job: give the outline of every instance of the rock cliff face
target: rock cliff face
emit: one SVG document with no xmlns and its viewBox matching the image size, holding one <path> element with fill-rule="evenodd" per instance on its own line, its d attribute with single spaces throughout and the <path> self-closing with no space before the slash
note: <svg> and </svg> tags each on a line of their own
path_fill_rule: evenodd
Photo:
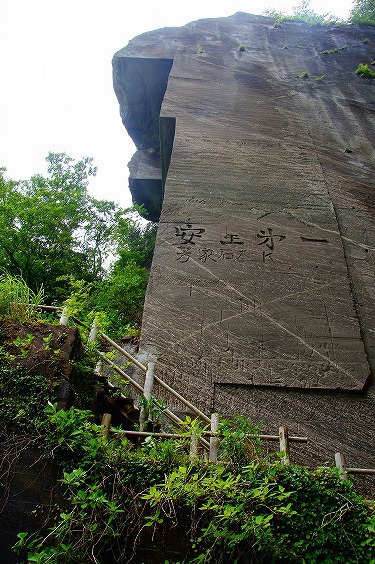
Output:
<svg viewBox="0 0 375 564">
<path fill-rule="evenodd" d="M 204 410 L 229 414 L 240 413 L 264 422 L 265 429 L 274 431 L 278 424 L 288 424 L 291 433 L 307 434 L 316 453 L 314 463 L 323 461 L 336 450 L 343 451 L 351 465 L 374 465 L 374 389 L 371 376 L 375 367 L 374 197 L 375 82 L 354 74 L 359 63 L 371 63 L 375 58 L 375 30 L 350 26 L 323 28 L 288 21 L 276 28 L 272 19 L 240 13 L 231 17 L 194 22 L 181 28 L 157 30 L 137 37 L 114 57 L 114 81 L 123 121 L 139 150 L 131 163 L 130 187 L 135 201 L 144 203 L 153 219 L 157 218 L 163 201 L 155 253 L 145 307 L 142 331 L 142 349 L 157 354 L 160 375 Z"/>
</svg>

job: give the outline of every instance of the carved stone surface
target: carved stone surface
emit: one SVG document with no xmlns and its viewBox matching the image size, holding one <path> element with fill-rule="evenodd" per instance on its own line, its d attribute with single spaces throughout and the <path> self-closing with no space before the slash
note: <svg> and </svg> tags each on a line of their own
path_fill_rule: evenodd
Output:
<svg viewBox="0 0 375 564">
<path fill-rule="evenodd" d="M 374 367 L 374 140 L 374 83 L 355 74 L 358 64 L 374 60 L 375 30 L 367 28 L 346 27 L 319 28 L 289 21 L 275 28 L 271 19 L 239 13 L 231 17 L 194 22 L 182 28 L 157 30 L 138 37 L 115 56 L 114 68 L 124 67 L 126 58 L 159 64 L 162 57 L 173 63 L 166 86 L 164 73 L 158 91 L 165 90 L 160 112 L 161 120 L 176 118 L 171 164 L 165 145 L 172 137 L 160 134 L 161 150 L 161 176 L 165 192 L 142 326 L 142 349 L 157 354 L 160 375 L 202 409 L 227 414 L 241 413 L 263 421 L 267 430 L 288 423 L 291 433 L 306 433 L 321 446 L 321 458 L 338 447 L 359 465 L 361 459 L 375 464 L 372 441 L 374 397 L 369 364 Z M 120 79 L 131 89 L 132 73 L 124 73 Z M 153 132 L 158 121 L 157 111 L 153 116 Z M 149 82 L 155 88 L 154 72 Z M 147 84 L 147 71 L 142 80 Z"/>
</svg>

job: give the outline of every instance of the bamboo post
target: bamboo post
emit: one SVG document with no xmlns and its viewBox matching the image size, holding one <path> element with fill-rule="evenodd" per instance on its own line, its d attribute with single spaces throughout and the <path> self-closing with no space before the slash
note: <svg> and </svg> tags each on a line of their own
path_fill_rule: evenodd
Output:
<svg viewBox="0 0 375 564">
<path fill-rule="evenodd" d="M 94 322 L 92 324 L 89 335 L 88 339 L 88 343 L 96 342 L 95 341 L 97 337 L 99 329 L 97 325 L 94 320 Z"/>
<path fill-rule="evenodd" d="M 189 460 L 193 460 L 197 458 L 199 454 L 199 439 L 196 435 L 192 434 L 190 440 L 190 445 Z"/>
<path fill-rule="evenodd" d="M 156 382 L 160 385 L 167 391 L 197 415 L 204 421 L 210 425 L 210 419 L 202 412 L 167 384 L 156 375 L 154 377 Z M 146 372 L 147 368 L 134 357 L 131 355 L 124 349 L 102 332 L 101 331 L 100 335 L 104 340 L 111 344 L 113 348 L 117 350 L 127 358 L 134 364 L 143 371 Z"/>
<path fill-rule="evenodd" d="M 59 323 L 62 326 L 67 326 L 68 322 L 68 308 L 66 307 L 64 307 L 62 311 Z"/>
<path fill-rule="evenodd" d="M 98 352 L 103 361 L 110 366 L 115 371 L 127 380 L 128 383 L 141 394 L 145 393 L 144 392 L 143 388 L 134 380 L 114 363 L 106 357 L 104 353 Z M 164 415 L 170 419 L 174 425 L 179 426 L 183 421 L 169 409 L 164 410 Z M 201 436 L 200 441 L 208 450 L 209 446 L 209 442 Z"/>
<path fill-rule="evenodd" d="M 286 426 L 280 426 L 279 428 L 279 432 L 280 452 L 284 454 L 283 455 L 281 459 L 282 464 L 287 465 L 291 464 L 290 463 L 290 450 L 289 446 L 288 429 Z"/>
<path fill-rule="evenodd" d="M 102 360 L 98 360 L 98 362 L 96 364 L 94 371 L 96 375 L 101 375 L 103 368 L 103 364 Z"/>
<path fill-rule="evenodd" d="M 102 417 L 101 428 L 101 434 L 104 439 L 106 439 L 108 438 L 111 421 L 111 414 L 105 413 L 104 413 Z"/>
<path fill-rule="evenodd" d="M 144 431 L 144 424 L 148 418 L 151 399 L 154 380 L 154 375 L 155 365 L 153 362 L 149 362 L 147 366 L 147 370 L 145 379 L 144 394 L 143 392 L 144 402 L 144 406 L 143 404 L 140 411 L 139 422 L 139 427 L 140 431 Z"/>
<path fill-rule="evenodd" d="M 345 465 L 345 461 L 344 457 L 341 453 L 337 452 L 336 454 L 335 452 L 335 464 L 336 466 L 339 470 L 339 475 L 341 480 L 344 480 L 348 478 L 348 476 Z"/>
<path fill-rule="evenodd" d="M 218 456 L 218 448 L 219 440 L 218 436 L 214 436 L 210 437 L 210 443 L 209 460 L 212 462 L 217 462 Z M 211 415 L 211 432 L 217 433 L 219 424 L 219 416 L 216 412 Z"/>
</svg>

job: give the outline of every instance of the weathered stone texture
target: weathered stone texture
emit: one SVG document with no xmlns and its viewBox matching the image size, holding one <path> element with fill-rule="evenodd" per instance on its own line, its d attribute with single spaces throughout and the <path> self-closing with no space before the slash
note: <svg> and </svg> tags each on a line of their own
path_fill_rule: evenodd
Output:
<svg viewBox="0 0 375 564">
<path fill-rule="evenodd" d="M 164 73 L 159 90 L 165 90 L 160 119 L 176 118 L 176 127 L 142 329 L 142 348 L 157 353 L 159 374 L 206 411 L 217 410 L 225 414 L 241 413 L 265 422 L 265 429 L 274 430 L 281 423 L 289 424 L 291 433 L 306 433 L 318 446 L 321 461 L 339 447 L 355 464 L 375 465 L 373 408 L 374 398 L 370 365 L 374 369 L 374 249 L 374 83 L 355 75 L 357 65 L 375 60 L 375 30 L 355 27 L 321 28 L 288 21 L 275 28 L 271 19 L 239 13 L 229 18 L 197 21 L 179 29 L 164 29 L 139 36 L 114 57 L 115 83 L 127 59 L 147 61 L 174 60 L 166 86 Z M 132 71 L 120 77 L 131 90 Z M 167 175 L 163 164 L 160 177 Z"/>
<path fill-rule="evenodd" d="M 72 385 L 72 380 L 75 374 L 74 361 L 81 357 L 82 351 L 82 345 L 78 329 L 74 327 L 57 326 L 45 323 L 26 322 L 22 323 L 14 320 L 5 318 L 0 320 L 0 346 L 10 355 L 14 357 L 13 362 L 16 366 L 20 366 L 31 374 L 46 376 L 46 382 L 49 386 L 49 392 L 53 393 L 60 407 L 64 407 L 73 401 L 74 393 Z M 17 344 L 17 338 L 22 341 Z"/>
</svg>

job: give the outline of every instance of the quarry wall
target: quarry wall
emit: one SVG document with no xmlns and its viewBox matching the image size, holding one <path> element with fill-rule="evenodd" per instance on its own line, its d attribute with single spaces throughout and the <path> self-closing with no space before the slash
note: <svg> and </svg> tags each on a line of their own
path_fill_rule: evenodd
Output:
<svg viewBox="0 0 375 564">
<path fill-rule="evenodd" d="M 354 74 L 359 63 L 368 64 L 375 60 L 375 30 L 361 26 L 311 27 L 303 23 L 287 22 L 277 25 L 269 18 L 240 13 L 230 17 L 193 22 L 181 28 L 168 28 L 140 35 L 114 56 L 114 83 L 122 118 L 138 149 L 130 164 L 130 186 L 134 201 L 145 204 L 149 218 L 160 222 L 142 323 L 141 349 L 144 354 L 156 354 L 159 375 L 204 410 L 228 415 L 240 413 L 263 423 L 265 431 L 275 431 L 279 424 L 288 424 L 291 433 L 307 435 L 315 448 L 302 454 L 309 463 L 323 463 L 336 450 L 344 452 L 349 464 L 374 466 L 374 391 L 373 378 L 375 358 L 374 203 L 375 81 Z"/>
</svg>

